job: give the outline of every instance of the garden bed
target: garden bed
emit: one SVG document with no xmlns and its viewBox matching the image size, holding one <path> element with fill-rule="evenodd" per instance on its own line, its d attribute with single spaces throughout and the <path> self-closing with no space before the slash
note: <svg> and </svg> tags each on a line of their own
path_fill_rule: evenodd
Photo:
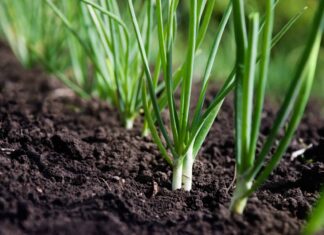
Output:
<svg viewBox="0 0 324 235">
<path fill-rule="evenodd" d="M 46 76 L 39 70 L 24 70 L 7 47 L 0 43 L 0 226 L 0 234 L 143 234 L 298 234 L 312 205 L 317 198 L 320 185 L 324 180 L 323 144 L 324 140 L 324 119 L 320 112 L 320 103 L 311 102 L 302 123 L 292 144 L 280 165 L 264 186 L 251 197 L 243 216 L 231 215 L 228 209 L 231 194 L 234 169 L 233 136 L 233 112 L 231 99 L 226 101 L 204 144 L 194 168 L 194 183 L 192 192 L 171 191 L 171 171 L 150 139 L 141 137 L 141 127 L 136 122 L 134 130 L 128 131 L 123 128 L 115 111 L 104 103 L 96 100 L 82 101 L 57 81 Z M 275 109 L 268 103 L 264 116 L 263 136 L 270 129 Z M 292 159 L 293 152 L 309 144 L 313 146 L 303 155 Z M 214 86 L 209 92 L 210 97 L 217 91 Z"/>
</svg>

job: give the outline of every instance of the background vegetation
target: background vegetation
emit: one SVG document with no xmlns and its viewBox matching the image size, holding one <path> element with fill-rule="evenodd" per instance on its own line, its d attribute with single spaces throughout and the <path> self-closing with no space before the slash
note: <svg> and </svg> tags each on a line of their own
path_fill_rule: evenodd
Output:
<svg viewBox="0 0 324 235">
<path fill-rule="evenodd" d="M 272 62 L 270 66 L 271 71 L 267 88 L 267 92 L 272 94 L 272 97 L 277 97 L 280 101 L 280 96 L 287 88 L 289 82 L 286 78 L 291 77 L 292 70 L 304 47 L 305 40 L 306 36 L 309 32 L 311 21 L 317 6 L 317 0 L 285 0 L 279 2 L 276 11 L 275 33 L 279 31 L 285 23 L 286 23 L 299 12 L 304 11 L 302 16 L 299 19 L 274 49 L 272 52 Z M 234 62 L 235 52 L 235 46 L 232 34 L 234 32 L 227 32 L 226 39 L 226 43 L 222 43 L 216 65 L 213 71 L 213 78 L 217 80 L 223 80 L 228 73 L 232 68 Z M 324 44 L 322 43 L 315 80 L 313 88 L 312 96 L 316 98 L 324 98 L 324 66 L 319 66 L 324 64 Z M 189 8 L 189 4 L 185 0 L 186 4 L 182 4 L 183 9 L 182 13 L 179 17 L 179 25 L 184 26 L 183 30 L 183 35 L 178 38 L 177 54 L 179 61 L 182 57 L 182 41 L 186 39 L 185 22 L 181 21 L 188 14 Z M 229 0 L 218 0 L 215 6 L 215 11 L 219 17 L 213 19 L 215 24 L 217 24 L 226 5 Z M 248 0 L 248 10 L 251 11 L 262 7 L 262 1 L 254 0 Z M 201 54 L 199 59 L 203 61 L 207 60 L 207 54 Z M 208 37 L 212 39 L 213 28 L 210 28 Z M 201 74 L 199 69 L 203 69 L 198 67 L 195 74 Z"/>
</svg>

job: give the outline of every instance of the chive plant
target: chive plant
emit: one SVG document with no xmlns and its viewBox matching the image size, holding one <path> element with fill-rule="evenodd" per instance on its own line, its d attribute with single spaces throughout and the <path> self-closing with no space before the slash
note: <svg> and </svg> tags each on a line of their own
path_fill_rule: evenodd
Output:
<svg viewBox="0 0 324 235">
<path fill-rule="evenodd" d="M 264 25 L 261 30 L 258 12 L 251 14 L 249 18 L 249 28 L 245 25 L 244 0 L 233 0 L 233 10 L 236 45 L 237 45 L 236 68 L 235 105 L 235 129 L 236 185 L 230 207 L 233 212 L 241 214 L 245 208 L 248 197 L 265 181 L 278 164 L 286 150 L 301 119 L 311 91 L 321 39 L 323 31 L 324 9 L 324 1 L 320 1 L 309 36 L 307 43 L 290 83 L 289 89 L 285 95 L 284 100 L 275 119 L 271 130 L 267 138 L 260 151 L 256 152 L 256 147 L 259 134 L 266 84 L 269 71 L 270 55 L 274 16 L 274 0 L 266 0 L 266 13 Z M 275 147 L 275 143 L 280 130 L 284 132 L 282 137 Z M 265 158 L 269 155 L 272 147 L 276 148 L 272 153 L 268 162 Z"/>
<path fill-rule="evenodd" d="M 323 229 L 324 229 L 324 191 L 323 191 L 317 203 L 313 209 L 308 222 L 305 227 L 302 234 L 307 235 L 313 235 L 319 232 Z"/>
<path fill-rule="evenodd" d="M 165 93 L 161 96 L 156 95 L 156 81 L 150 70 L 144 41 L 139 27 L 132 0 L 128 0 L 128 5 L 144 66 L 146 80 L 143 84 L 142 94 L 143 104 L 147 120 L 152 136 L 162 155 L 173 168 L 172 187 L 173 190 L 182 188 L 188 191 L 192 189 L 192 168 L 198 152 L 216 117 L 225 97 L 233 87 L 234 81 L 234 77 L 232 73 L 226 81 L 223 86 L 208 107 L 204 110 L 205 97 L 212 68 L 214 64 L 223 33 L 230 17 L 232 8 L 230 2 L 221 21 L 213 42 L 210 48 L 210 53 L 202 79 L 202 87 L 191 119 L 190 116 L 191 96 L 196 53 L 198 49 L 201 49 L 201 44 L 207 31 L 216 0 L 204 1 L 190 0 L 190 5 L 188 43 L 187 51 L 183 62 L 178 68 L 174 68 L 172 63 L 173 53 L 173 49 L 177 32 L 177 11 L 179 0 L 169 0 L 163 2 L 166 6 L 162 4 L 162 0 L 156 0 L 155 14 L 157 23 L 157 34 L 159 50 L 159 63 L 155 67 L 157 69 L 161 68 Z M 161 111 L 166 105 L 170 119 L 170 125 L 169 132 L 167 125 L 163 122 Z M 179 107 L 176 106 L 175 95 L 175 91 L 179 87 L 181 96 Z"/>
<path fill-rule="evenodd" d="M 57 60 L 56 54 L 58 51 L 62 51 L 62 46 L 64 38 L 60 24 L 55 18 L 54 15 L 42 0 L 21 0 L 19 1 L 3 0 L 0 3 L 0 16 L 1 14 L 0 26 L 1 30 L 11 47 L 14 53 L 24 66 L 29 67 L 34 66 L 40 59 L 45 61 L 52 66 L 58 67 L 62 65 L 61 61 Z"/>
<path fill-rule="evenodd" d="M 117 108 L 127 129 L 131 129 L 134 121 L 142 109 L 141 91 L 142 87 L 142 78 L 144 74 L 142 63 L 135 39 L 135 35 L 130 32 L 127 23 L 129 18 L 124 12 L 122 6 L 124 5 L 115 0 L 92 0 L 94 1 L 83 0 L 71 1 L 76 5 L 80 5 L 83 25 L 80 25 L 86 29 L 86 34 L 82 36 L 77 29 L 78 26 L 69 20 L 62 10 L 51 0 L 47 0 L 48 4 L 61 19 L 67 28 L 79 42 L 92 64 L 95 74 L 94 88 L 98 93 L 101 98 L 108 100 Z M 145 53 L 149 55 L 151 50 L 150 45 L 151 35 L 153 28 L 152 17 L 153 1 L 137 1 L 136 8 L 141 14 L 140 17 L 141 33 L 145 34 Z"/>
</svg>

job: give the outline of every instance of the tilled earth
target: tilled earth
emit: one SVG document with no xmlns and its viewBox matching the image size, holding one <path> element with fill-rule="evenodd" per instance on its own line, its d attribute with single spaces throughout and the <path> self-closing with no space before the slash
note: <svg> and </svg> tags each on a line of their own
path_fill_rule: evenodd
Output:
<svg viewBox="0 0 324 235">
<path fill-rule="evenodd" d="M 0 42 L 0 234 L 184 234 L 298 234 L 318 194 L 321 184 L 324 180 L 324 119 L 320 112 L 321 103 L 313 101 L 309 106 L 304 119 L 288 151 L 278 167 L 264 186 L 251 197 L 243 216 L 231 215 L 228 208 L 233 189 L 231 185 L 234 169 L 233 136 L 233 113 L 231 97 L 225 104 L 204 144 L 194 168 L 194 183 L 192 192 L 171 191 L 171 169 L 162 159 L 157 149 L 150 138 L 141 138 L 141 126 L 137 122 L 133 131 L 127 131 L 121 126 L 116 112 L 104 103 L 96 100 L 82 101 L 56 80 L 45 75 L 39 69 L 29 70 L 23 69 L 6 46 Z M 261 141 L 269 131 L 276 110 L 268 103 L 264 111 Z M 304 155 L 293 158 L 293 152 L 311 145 Z M 214 95 L 217 89 L 212 87 L 206 100 Z"/>
</svg>

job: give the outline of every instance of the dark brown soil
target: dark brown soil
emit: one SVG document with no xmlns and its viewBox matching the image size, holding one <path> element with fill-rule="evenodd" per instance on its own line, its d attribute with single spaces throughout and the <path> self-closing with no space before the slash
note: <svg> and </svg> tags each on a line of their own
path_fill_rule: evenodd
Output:
<svg viewBox="0 0 324 235">
<path fill-rule="evenodd" d="M 95 100 L 82 101 L 55 80 L 48 77 L 38 70 L 27 71 L 21 67 L 7 47 L 0 43 L 0 234 L 171 234 L 298 234 L 312 205 L 317 198 L 320 182 L 324 182 L 324 119 L 319 112 L 319 104 L 314 103 L 310 106 L 296 137 L 284 159 L 270 179 L 250 200 L 243 216 L 231 215 L 228 209 L 231 194 L 233 190 L 230 186 L 234 173 L 232 106 L 231 101 L 226 102 L 204 145 L 194 168 L 194 183 L 192 192 L 171 191 L 171 170 L 161 158 L 154 144 L 147 138 L 141 138 L 139 124 L 131 131 L 126 131 L 120 124 L 116 112 L 103 103 Z M 263 135 L 268 132 L 275 110 L 269 106 L 264 114 Z M 291 160 L 292 151 L 302 148 L 303 144 L 314 144 L 304 156 Z"/>
</svg>

